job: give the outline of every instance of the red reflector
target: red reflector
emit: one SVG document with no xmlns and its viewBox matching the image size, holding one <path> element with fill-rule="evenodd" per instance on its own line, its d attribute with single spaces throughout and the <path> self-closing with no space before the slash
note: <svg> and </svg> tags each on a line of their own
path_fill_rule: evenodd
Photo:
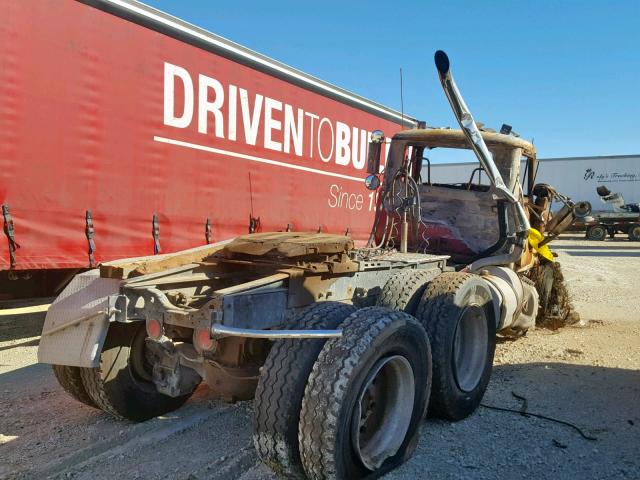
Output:
<svg viewBox="0 0 640 480">
<path fill-rule="evenodd" d="M 146 330 L 149 337 L 156 340 L 162 337 L 163 333 L 163 328 L 161 324 L 158 320 L 154 319 L 148 319 L 146 323 Z"/>
</svg>

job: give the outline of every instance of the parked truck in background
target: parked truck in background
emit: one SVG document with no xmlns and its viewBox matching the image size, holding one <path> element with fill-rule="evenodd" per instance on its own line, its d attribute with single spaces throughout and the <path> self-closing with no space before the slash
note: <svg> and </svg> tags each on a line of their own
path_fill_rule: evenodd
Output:
<svg viewBox="0 0 640 480">
<path fill-rule="evenodd" d="M 415 120 L 133 0 L 61 0 L 53 4 L 27 0 L 0 3 L 0 199 L 4 237 L 0 243 L 0 297 L 33 296 L 58 290 L 78 271 L 115 259 L 172 252 L 236 236 L 251 231 L 316 231 L 349 234 L 358 242 L 366 241 L 375 208 L 374 195 L 362 185 L 369 132 L 379 128 L 392 135 L 404 127 L 416 126 Z"/>
<path fill-rule="evenodd" d="M 606 205 L 610 205 L 611 211 L 592 211 L 592 205 L 588 202 L 584 202 L 585 207 L 573 225 L 575 230 L 584 230 L 587 239 L 601 241 L 605 240 L 608 235 L 612 240 L 618 232 L 626 235 L 630 241 L 640 241 L 640 203 L 626 203 L 624 197 L 621 193 L 611 192 L 605 185 L 599 185 L 596 190 L 601 202 Z"/>
</svg>

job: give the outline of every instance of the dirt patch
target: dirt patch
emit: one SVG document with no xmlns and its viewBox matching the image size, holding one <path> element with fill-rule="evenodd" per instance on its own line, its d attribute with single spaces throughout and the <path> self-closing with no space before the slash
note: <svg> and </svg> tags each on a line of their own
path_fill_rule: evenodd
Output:
<svg viewBox="0 0 640 480">
<path fill-rule="evenodd" d="M 640 269 L 640 245 L 625 241 L 589 242 L 567 236 L 550 245 L 558 254 L 567 287 L 581 320 L 579 324 L 557 330 L 538 329 L 515 341 L 502 341 L 497 347 L 493 377 L 483 403 L 487 405 L 519 410 L 523 403 L 512 394 L 526 398 L 528 411 L 564 420 L 580 427 L 597 441 L 587 441 L 571 428 L 541 419 L 483 408 L 466 420 L 456 423 L 428 420 L 413 458 L 386 478 L 477 479 L 525 478 L 640 479 L 640 364 L 640 311 L 637 298 L 638 273 Z M 183 479 L 240 478 L 244 480 L 273 479 L 273 474 L 258 462 L 251 441 L 251 402 L 229 406 L 212 400 L 208 390 L 201 387 L 185 406 L 172 414 L 139 424 L 119 422 L 99 411 L 76 403 L 60 389 L 48 365 L 36 364 L 36 348 L 41 318 L 16 318 L 0 327 L 0 478 L 111 479 L 115 477 L 149 479 Z"/>
</svg>

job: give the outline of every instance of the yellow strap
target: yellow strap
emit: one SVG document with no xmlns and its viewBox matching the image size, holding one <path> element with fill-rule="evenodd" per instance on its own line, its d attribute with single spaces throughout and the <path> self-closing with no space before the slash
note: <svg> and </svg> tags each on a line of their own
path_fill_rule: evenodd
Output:
<svg viewBox="0 0 640 480">
<path fill-rule="evenodd" d="M 529 236 L 528 241 L 531 246 L 539 255 L 548 260 L 552 262 L 554 261 L 554 257 L 552 253 L 547 244 L 539 247 L 539 243 L 544 240 L 544 235 L 536 229 L 531 228 L 529 232 Z"/>
</svg>

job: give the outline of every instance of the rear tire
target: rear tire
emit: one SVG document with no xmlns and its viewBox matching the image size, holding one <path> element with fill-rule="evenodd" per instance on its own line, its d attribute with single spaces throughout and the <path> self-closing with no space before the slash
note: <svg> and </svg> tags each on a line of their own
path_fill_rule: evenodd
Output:
<svg viewBox="0 0 640 480">
<path fill-rule="evenodd" d="M 303 476 L 298 441 L 298 427 L 302 400 L 308 377 L 318 356 L 326 341 L 325 339 L 302 340 L 298 339 L 286 340 L 277 340 L 271 349 L 261 372 L 254 399 L 253 441 L 261 460 L 281 476 Z M 354 306 L 336 302 L 323 302 L 312 305 L 299 312 L 285 328 L 316 330 L 321 329 L 335 329 L 352 313 L 357 310 Z"/>
<path fill-rule="evenodd" d="M 83 384 L 81 377 L 81 367 L 58 365 L 53 364 L 52 367 L 54 374 L 58 382 L 66 392 L 76 400 L 86 405 L 94 408 L 98 408 L 87 392 Z"/>
<path fill-rule="evenodd" d="M 416 447 L 429 398 L 431 371 L 431 360 L 429 340 L 425 331 L 415 319 L 406 313 L 378 307 L 359 309 L 342 323 L 343 336 L 326 342 L 309 377 L 300 414 L 299 438 L 302 461 L 307 476 L 314 479 L 337 478 L 342 479 L 375 478 L 398 466 L 411 456 Z"/>
<path fill-rule="evenodd" d="M 416 317 L 421 321 L 431 340 L 433 356 L 433 387 L 429 410 L 430 415 L 451 420 L 460 420 L 465 418 L 476 410 L 480 403 L 488 385 L 491 375 L 496 344 L 496 327 L 494 318 L 491 292 L 485 282 L 478 275 L 456 272 L 445 272 L 433 280 L 426 289 L 417 310 Z"/>
<path fill-rule="evenodd" d="M 602 225 L 597 224 L 592 226 L 587 229 L 586 234 L 587 239 L 595 241 L 604 241 L 606 237 L 607 233 L 607 229 Z"/>
<path fill-rule="evenodd" d="M 402 311 L 413 315 L 415 312 L 421 297 L 429 281 L 436 277 L 440 272 L 440 270 L 407 270 L 395 274 L 386 282 L 376 302 L 376 306 L 385 307 L 395 310 Z"/>
<path fill-rule="evenodd" d="M 99 368 L 81 368 L 81 376 L 85 389 L 93 401 L 99 408 L 117 418 L 135 421 L 143 421 L 174 410 L 182 406 L 191 395 L 191 393 L 178 397 L 169 397 L 158 392 L 151 380 L 151 373 L 144 357 L 146 331 L 144 321 L 126 324 L 118 323 L 111 323 L 101 354 Z"/>
<path fill-rule="evenodd" d="M 630 241 L 640 241 L 640 224 L 630 224 L 627 231 L 628 235 Z"/>
</svg>

